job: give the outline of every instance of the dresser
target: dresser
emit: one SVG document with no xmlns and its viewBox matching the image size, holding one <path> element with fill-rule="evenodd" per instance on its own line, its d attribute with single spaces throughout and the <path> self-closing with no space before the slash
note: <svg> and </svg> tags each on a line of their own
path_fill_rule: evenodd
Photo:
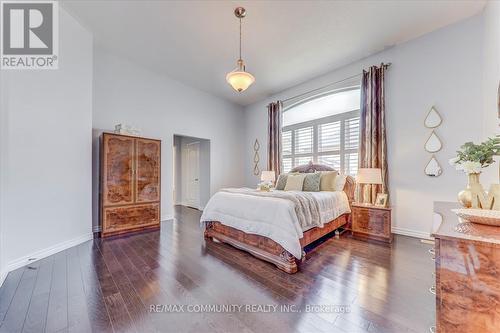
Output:
<svg viewBox="0 0 500 333">
<path fill-rule="evenodd" d="M 157 140 L 109 133 L 103 133 L 101 137 L 100 204 L 101 237 L 105 237 L 149 229 L 160 228 L 160 190 L 161 176 L 160 172 L 161 150 L 161 142 Z"/>
<path fill-rule="evenodd" d="M 487 333 L 500 332 L 500 227 L 489 226 L 465 222 L 457 218 L 451 210 L 457 204 L 440 202 L 436 204 L 434 210 L 442 216 L 442 222 L 433 231 L 432 235 L 435 239 L 436 295 L 436 333 L 455 333 L 476 332 Z"/>
<path fill-rule="evenodd" d="M 351 203 L 352 216 L 352 222 L 351 229 L 354 237 L 363 239 L 380 241 L 388 243 L 392 243 L 393 236 L 391 230 L 391 218 L 392 208 L 381 207 L 356 203 Z"/>
</svg>

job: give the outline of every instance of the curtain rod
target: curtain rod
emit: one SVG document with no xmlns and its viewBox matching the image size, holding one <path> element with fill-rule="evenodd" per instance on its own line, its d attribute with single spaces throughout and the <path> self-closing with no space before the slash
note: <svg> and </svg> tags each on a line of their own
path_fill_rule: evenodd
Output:
<svg viewBox="0 0 500 333">
<path fill-rule="evenodd" d="M 323 89 L 328 87 L 342 82 L 347 81 L 356 77 L 362 75 L 362 73 L 360 73 L 349 77 L 326 85 L 318 88 L 316 88 L 307 92 L 299 94 L 300 95 L 293 96 L 283 100 L 280 101 L 282 102 L 287 102 L 287 101 L 301 97 L 305 95 L 309 95 L 309 94 Z M 383 64 L 381 65 L 387 68 L 393 63 L 389 63 L 385 64 Z"/>
</svg>

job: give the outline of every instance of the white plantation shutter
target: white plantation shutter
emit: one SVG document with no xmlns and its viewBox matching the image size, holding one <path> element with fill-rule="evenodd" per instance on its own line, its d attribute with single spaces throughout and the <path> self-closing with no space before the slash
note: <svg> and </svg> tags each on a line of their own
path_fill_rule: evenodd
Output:
<svg viewBox="0 0 500 333">
<path fill-rule="evenodd" d="M 295 130 L 295 154 L 313 153 L 313 127 L 311 126 L 309 127 L 302 128 Z"/>
<path fill-rule="evenodd" d="M 283 157 L 283 171 L 288 172 L 294 167 L 312 162 L 327 165 L 345 174 L 355 176 L 357 172 L 358 168 L 359 130 L 359 110 L 351 111 L 352 108 L 343 113 L 336 113 L 326 117 L 310 120 L 300 123 L 286 121 L 287 112 L 283 113 L 284 123 L 291 123 L 292 125 L 283 128 L 282 137 Z M 338 105 L 333 105 L 332 108 L 337 109 L 344 106 Z"/>
<path fill-rule="evenodd" d="M 284 131 L 282 134 L 282 150 L 283 156 L 288 156 L 292 154 L 292 131 Z"/>
<path fill-rule="evenodd" d="M 322 155 L 318 156 L 318 163 L 321 164 L 329 166 L 336 170 L 341 170 L 341 163 L 340 154 L 335 155 L 331 154 L 333 155 Z"/>
<path fill-rule="evenodd" d="M 307 164 L 312 161 L 313 161 L 313 157 L 311 154 L 310 156 L 306 156 L 296 157 L 295 160 L 294 166 L 297 166 Z"/>
<path fill-rule="evenodd" d="M 290 172 L 290 171 L 292 168 L 292 158 L 289 157 L 287 158 L 284 157 L 282 162 L 283 168 L 283 172 L 286 173 Z"/>
<path fill-rule="evenodd" d="M 358 149 L 359 145 L 359 117 L 356 117 L 345 120 L 345 149 Z"/>
<path fill-rule="evenodd" d="M 332 123 L 320 124 L 318 127 L 318 152 L 323 152 L 340 150 L 341 142 L 341 121 L 331 122 Z"/>
<path fill-rule="evenodd" d="M 356 176 L 358 169 L 358 153 L 349 153 L 345 155 L 345 164 L 346 168 L 345 169 L 345 174 L 351 175 L 352 176 Z"/>
</svg>

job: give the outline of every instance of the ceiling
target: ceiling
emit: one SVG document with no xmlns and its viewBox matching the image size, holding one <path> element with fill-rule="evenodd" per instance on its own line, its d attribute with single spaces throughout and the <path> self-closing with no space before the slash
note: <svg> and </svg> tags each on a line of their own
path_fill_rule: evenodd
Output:
<svg viewBox="0 0 500 333">
<path fill-rule="evenodd" d="M 303 1 L 103 1 L 65 1 L 63 6 L 93 32 L 96 44 L 132 61 L 169 76 L 181 82 L 242 105 L 247 105 L 322 74 L 373 54 L 393 45 L 409 40 L 478 13 L 484 8 L 485 1 Z M 238 43 L 238 21 L 233 14 L 233 9 L 241 4 L 247 9 L 247 16 L 243 22 L 243 58 L 249 71 L 256 77 L 256 82 L 246 92 L 236 93 L 225 81 L 225 74 L 236 66 Z"/>
</svg>

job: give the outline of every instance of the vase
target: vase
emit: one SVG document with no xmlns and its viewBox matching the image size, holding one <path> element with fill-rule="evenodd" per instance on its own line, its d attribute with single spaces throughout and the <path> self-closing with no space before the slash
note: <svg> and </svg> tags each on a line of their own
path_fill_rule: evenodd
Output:
<svg viewBox="0 0 500 333">
<path fill-rule="evenodd" d="M 472 174 L 468 174 L 468 181 L 467 188 L 463 190 L 458 193 L 458 200 L 461 205 L 465 208 L 471 208 L 472 206 L 472 188 L 481 186 L 479 180 L 480 173 L 470 173 Z"/>
</svg>

